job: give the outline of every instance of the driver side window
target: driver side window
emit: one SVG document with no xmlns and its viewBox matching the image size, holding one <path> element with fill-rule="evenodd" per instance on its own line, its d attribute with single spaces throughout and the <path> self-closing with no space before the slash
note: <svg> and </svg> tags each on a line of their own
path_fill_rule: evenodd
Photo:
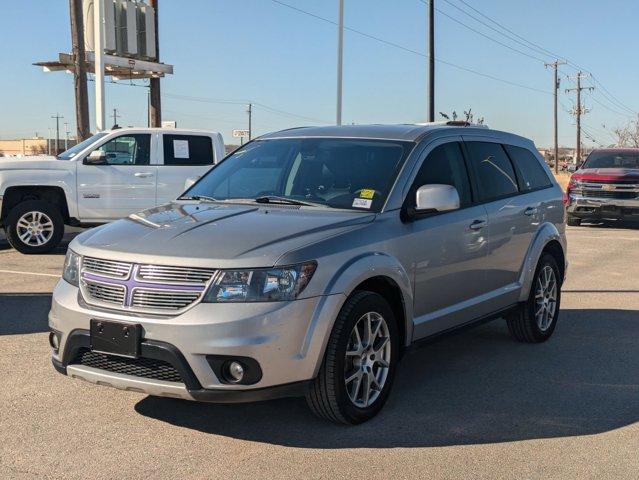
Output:
<svg viewBox="0 0 639 480">
<path fill-rule="evenodd" d="M 416 190 L 424 185 L 437 184 L 451 185 L 457 189 L 460 199 L 460 206 L 465 207 L 472 203 L 470 183 L 468 173 L 459 142 L 451 142 L 439 146 L 432 150 L 422 164 L 409 193 L 409 197 L 414 202 Z"/>
<path fill-rule="evenodd" d="M 148 165 L 150 162 L 150 134 L 133 134 L 131 135 L 123 135 L 110 140 L 97 149 L 103 151 L 106 156 L 106 164 L 111 165 Z"/>
</svg>

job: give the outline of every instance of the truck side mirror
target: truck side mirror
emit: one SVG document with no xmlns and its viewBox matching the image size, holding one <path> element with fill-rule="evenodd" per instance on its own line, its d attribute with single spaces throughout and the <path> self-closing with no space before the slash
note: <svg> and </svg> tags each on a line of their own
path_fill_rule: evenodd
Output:
<svg viewBox="0 0 639 480">
<path fill-rule="evenodd" d="M 94 150 L 87 156 L 85 158 L 83 163 L 87 165 L 103 165 L 107 164 L 106 158 L 106 153 L 101 150 Z"/>
</svg>

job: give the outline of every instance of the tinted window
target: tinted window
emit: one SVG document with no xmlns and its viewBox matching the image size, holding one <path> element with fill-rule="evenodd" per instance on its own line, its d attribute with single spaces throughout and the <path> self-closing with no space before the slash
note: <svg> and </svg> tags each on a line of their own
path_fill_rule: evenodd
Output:
<svg viewBox="0 0 639 480">
<path fill-rule="evenodd" d="M 134 134 L 130 135 L 125 135 L 117 137 L 107 142 L 98 148 L 106 153 L 106 163 L 110 165 L 148 165 L 150 162 L 150 134 Z"/>
<path fill-rule="evenodd" d="M 533 190 L 550 186 L 551 182 L 545 170 L 540 163 L 536 156 L 532 154 L 528 149 L 505 145 L 507 151 L 514 164 L 517 174 L 520 190 L 525 191 Z"/>
<path fill-rule="evenodd" d="M 625 151 L 616 152 L 606 151 L 593 151 L 586 160 L 582 168 L 622 168 L 639 169 L 639 152 L 634 153 Z"/>
<path fill-rule="evenodd" d="M 331 207 L 375 211 L 381 209 L 400 168 L 414 144 L 406 142 L 329 138 L 308 138 L 304 139 L 279 139 L 254 141 L 237 150 L 214 168 L 184 195 L 188 196 L 197 195 L 213 197 L 218 200 L 239 199 L 253 199 L 265 196 L 275 196 L 321 204 Z"/>
<path fill-rule="evenodd" d="M 209 136 L 186 135 L 177 135 L 163 134 L 164 160 L 164 165 L 210 165 L 214 163 L 214 156 L 212 146 L 212 140 Z"/>
<path fill-rule="evenodd" d="M 424 185 L 433 184 L 442 184 L 454 186 L 459 193 L 461 206 L 465 206 L 471 203 L 471 192 L 468 174 L 464 161 L 462 151 L 459 143 L 455 142 L 438 146 L 432 151 L 424 161 L 415 179 L 413 189 L 411 190 L 410 197 L 414 203 L 416 189 Z"/>
<path fill-rule="evenodd" d="M 480 200 L 485 201 L 510 195 L 518 192 L 518 188 L 517 179 L 512 165 L 503 148 L 500 144 L 484 142 L 466 142 L 471 162 L 476 173 L 478 184 Z"/>
</svg>

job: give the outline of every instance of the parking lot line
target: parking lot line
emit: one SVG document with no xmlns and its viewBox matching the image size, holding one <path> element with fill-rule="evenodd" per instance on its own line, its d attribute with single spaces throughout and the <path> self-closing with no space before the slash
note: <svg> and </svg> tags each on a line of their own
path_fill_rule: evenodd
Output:
<svg viewBox="0 0 639 480">
<path fill-rule="evenodd" d="M 27 275 L 42 276 L 59 278 L 60 276 L 61 275 L 55 274 L 44 273 L 32 272 L 20 271 L 8 270 L 0 269 L 0 273 L 7 273 L 16 274 Z"/>
</svg>

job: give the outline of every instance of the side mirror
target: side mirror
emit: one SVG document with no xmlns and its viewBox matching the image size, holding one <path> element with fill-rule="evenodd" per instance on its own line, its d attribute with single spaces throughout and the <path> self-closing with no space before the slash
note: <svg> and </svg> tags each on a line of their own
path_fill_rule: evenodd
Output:
<svg viewBox="0 0 639 480">
<path fill-rule="evenodd" d="M 107 163 L 106 158 L 107 158 L 105 152 L 101 150 L 93 150 L 84 160 L 84 164 L 91 165 L 103 165 Z"/>
<path fill-rule="evenodd" d="M 406 220 L 412 220 L 428 214 L 445 212 L 460 209 L 460 198 L 457 189 L 453 186 L 441 184 L 429 184 L 421 187 L 416 191 L 415 207 L 408 208 L 405 213 Z"/>
<path fill-rule="evenodd" d="M 187 190 L 196 183 L 201 177 L 197 176 L 199 177 L 190 177 L 185 180 L 184 189 L 185 192 Z"/>
</svg>

